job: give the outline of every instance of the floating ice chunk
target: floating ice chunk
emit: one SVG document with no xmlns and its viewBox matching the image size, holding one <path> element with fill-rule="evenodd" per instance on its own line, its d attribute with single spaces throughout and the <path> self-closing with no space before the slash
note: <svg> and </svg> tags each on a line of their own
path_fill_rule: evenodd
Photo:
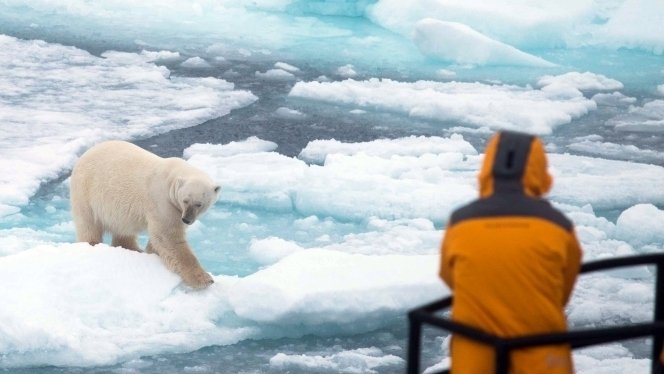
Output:
<svg viewBox="0 0 664 374">
<path fill-rule="evenodd" d="M 195 145 L 185 150 L 185 155 L 190 163 L 208 172 L 210 176 L 223 186 L 219 201 L 240 204 L 247 206 L 259 206 L 265 209 L 274 209 L 280 211 L 291 211 L 293 207 L 292 195 L 294 190 L 303 181 L 307 166 L 303 161 L 265 150 L 277 148 L 273 142 L 265 142 L 256 138 L 250 138 L 249 145 L 239 142 L 223 146 L 215 145 Z M 257 150 L 256 154 L 246 148 Z"/>
<path fill-rule="evenodd" d="M 660 96 L 664 96 L 664 84 L 662 84 L 657 86 L 657 92 Z"/>
<path fill-rule="evenodd" d="M 560 85 L 573 87 L 582 91 L 608 91 L 619 90 L 623 88 L 623 84 L 617 80 L 609 78 L 603 75 L 589 72 L 580 73 L 578 72 L 571 72 L 555 76 L 545 75 L 538 80 L 538 86 L 541 87 L 553 85 Z"/>
<path fill-rule="evenodd" d="M 290 96 L 338 104 L 354 105 L 364 109 L 383 110 L 436 121 L 457 121 L 467 124 L 495 129 L 508 129 L 548 135 L 554 127 L 568 123 L 596 108 L 596 102 L 585 98 L 575 87 L 563 86 L 564 91 L 549 89 L 547 85 L 540 90 L 508 85 L 490 85 L 479 83 L 419 81 L 412 83 L 373 78 L 366 81 L 356 81 L 351 79 L 337 82 L 297 82 L 290 91 Z"/>
<path fill-rule="evenodd" d="M 664 242 L 664 210 L 660 210 L 654 204 L 638 204 L 627 209 L 621 213 L 616 222 L 618 236 L 629 242 L 641 245 L 651 243 Z"/>
<path fill-rule="evenodd" d="M 294 242 L 275 237 L 270 237 L 263 239 L 253 239 L 250 244 L 249 251 L 251 257 L 261 264 L 266 265 L 272 264 L 296 252 L 303 250 L 304 249 Z"/>
<path fill-rule="evenodd" d="M 187 68 L 196 69 L 205 69 L 210 68 L 213 66 L 205 60 L 200 57 L 196 56 L 194 57 L 189 58 L 180 64 L 180 66 Z"/>
<path fill-rule="evenodd" d="M 379 348 L 371 347 L 338 352 L 328 355 L 291 355 L 280 353 L 270 358 L 269 362 L 271 367 L 277 370 L 285 371 L 296 369 L 302 370 L 307 372 L 326 373 L 365 373 L 370 374 L 382 372 L 383 368 L 396 365 L 404 365 L 404 360 L 400 357 L 388 354 L 384 354 Z"/>
<path fill-rule="evenodd" d="M 184 158 L 189 159 L 196 155 L 204 155 L 210 157 L 226 157 L 244 153 L 267 152 L 274 151 L 277 147 L 276 143 L 260 139 L 257 137 L 253 136 L 241 141 L 234 141 L 224 145 L 214 144 L 194 144 L 184 150 L 183 153 Z"/>
<path fill-rule="evenodd" d="M 357 72 L 355 70 L 354 66 L 350 64 L 348 64 L 338 68 L 336 71 L 336 74 L 344 78 L 351 78 L 357 76 Z"/>
<path fill-rule="evenodd" d="M 440 69 L 436 71 L 436 75 L 438 78 L 445 79 L 451 79 L 455 77 L 456 77 L 457 74 L 454 71 L 446 69 Z"/>
<path fill-rule="evenodd" d="M 342 241 L 322 247 L 327 250 L 334 250 L 346 253 L 355 253 L 369 255 L 390 255 L 394 254 L 405 255 L 428 255 L 437 254 L 442 236 L 441 231 L 434 228 L 433 222 L 425 218 L 396 220 L 387 220 L 371 217 L 367 226 L 370 231 L 363 233 L 345 235 Z"/>
<path fill-rule="evenodd" d="M 400 146 L 390 146 L 388 141 L 383 141 L 386 149 L 395 148 L 394 155 L 384 152 L 382 157 L 361 153 L 351 156 L 340 154 L 325 156 L 318 151 L 318 159 L 326 159 L 324 167 L 314 165 L 309 166 L 301 160 L 270 152 L 245 153 L 225 156 L 222 152 L 224 146 L 198 145 L 184 152 L 191 163 L 205 170 L 223 186 L 220 200 L 237 204 L 289 211 L 294 210 L 306 216 L 313 215 L 329 216 L 346 220 L 361 220 L 371 216 L 386 218 L 414 218 L 423 217 L 437 221 L 445 219 L 452 208 L 475 196 L 474 188 L 477 159 L 474 148 L 460 137 L 456 137 L 447 144 L 441 139 L 430 141 L 405 138 Z M 379 143 L 362 145 L 370 152 L 380 153 Z M 447 172 L 451 167 L 465 177 Z M 359 147 L 350 147 L 349 152 L 356 153 Z M 445 183 L 445 194 L 440 193 L 442 183 Z M 472 155 L 465 156 L 460 149 Z M 408 191 L 403 194 L 396 191 Z"/>
<path fill-rule="evenodd" d="M 641 280 L 637 280 L 612 276 L 608 271 L 581 276 L 575 286 L 572 301 L 566 309 L 571 326 L 596 326 L 598 321 L 609 322 L 614 325 L 643 322 L 652 320 L 654 292 L 651 281 L 645 283 Z"/>
<path fill-rule="evenodd" d="M 42 183 L 55 178 L 72 166 L 78 154 L 91 145 L 102 140 L 143 137 L 190 126 L 227 114 L 231 109 L 247 105 L 257 99 L 248 91 L 232 91 L 232 85 L 214 78 L 169 79 L 169 69 L 145 61 L 155 56 L 108 52 L 105 58 L 96 57 L 80 49 L 37 41 L 25 41 L 0 35 L 0 88 L 0 111 L 2 118 L 4 143 L 0 149 L 0 208 L 4 214 L 13 212 L 8 206 L 25 205 Z"/>
<path fill-rule="evenodd" d="M 266 151 L 260 144 L 255 151 L 240 153 L 235 151 L 225 154 L 222 146 L 194 146 L 185 153 L 191 163 L 205 170 L 223 186 L 221 201 L 242 205 L 296 212 L 305 216 L 314 215 L 354 221 L 373 216 L 384 219 L 425 218 L 434 222 L 445 222 L 452 210 L 477 197 L 476 179 L 482 156 L 476 155 L 473 147 L 459 136 L 453 136 L 449 139 L 416 137 L 351 144 L 328 140 L 313 141 L 304 149 L 300 157 L 314 164 L 308 165 L 301 160 Z M 664 190 L 650 187 L 664 181 L 664 168 L 660 166 L 551 153 L 549 157 L 554 184 L 550 197 L 556 202 L 581 206 L 589 204 L 598 209 L 622 209 L 638 203 L 664 204 Z M 247 145 L 238 144 L 238 149 L 252 149 Z"/>
<path fill-rule="evenodd" d="M 402 156 L 420 156 L 429 153 L 437 154 L 442 153 L 460 153 L 464 155 L 478 155 L 474 147 L 459 135 L 453 135 L 448 138 L 437 137 L 413 136 L 396 139 L 380 139 L 368 142 L 348 143 L 344 143 L 334 139 L 328 140 L 316 140 L 309 142 L 305 148 L 300 152 L 298 158 L 310 163 L 322 164 L 328 154 L 334 154 L 355 155 L 359 153 L 364 153 L 368 155 L 386 157 L 401 155 Z"/>
<path fill-rule="evenodd" d="M 49 244 L 55 241 L 62 241 L 70 238 L 70 232 L 67 233 L 67 237 L 64 238 L 60 235 L 51 232 L 36 230 L 29 228 L 13 228 L 9 229 L 0 230 L 0 256 L 4 256 L 14 254 L 41 245 Z"/>
<path fill-rule="evenodd" d="M 628 113 L 619 115 L 607 121 L 607 125 L 612 125 L 619 131 L 645 132 L 660 133 L 664 133 L 664 100 L 654 100 L 645 104 L 641 107 L 630 107 Z"/>
<path fill-rule="evenodd" d="M 89 366 L 113 364 L 153 353 L 192 350 L 211 344 L 232 344 L 255 334 L 255 329 L 248 327 L 232 327 L 214 324 L 224 313 L 230 313 L 226 295 L 236 278 L 217 276 L 215 285 L 201 292 L 190 292 L 179 287 L 180 278 L 165 268 L 157 256 L 107 246 L 102 244 L 92 247 L 86 243 L 38 247 L 13 255 L 0 258 L 0 296 L 3 301 L 0 330 L 0 348 L 4 354 L 0 363 L 4 367 L 47 365 Z"/>
<path fill-rule="evenodd" d="M 352 109 L 354 110 L 350 110 L 349 113 L 357 115 L 368 113 L 364 110 L 358 109 Z"/>
<path fill-rule="evenodd" d="M 554 177 L 554 183 L 550 196 L 553 200 L 564 203 L 580 205 L 590 204 L 597 209 L 608 209 L 623 208 L 642 203 L 664 204 L 664 189 L 651 188 L 664 181 L 664 167 L 623 161 L 608 160 L 581 156 L 573 156 L 565 154 L 549 154 L 550 170 Z"/>
<path fill-rule="evenodd" d="M 303 119 L 307 116 L 305 114 L 297 110 L 292 109 L 284 107 L 279 107 L 275 112 L 276 115 L 281 118 L 293 120 L 298 120 Z"/>
<path fill-rule="evenodd" d="M 282 69 L 271 69 L 264 72 L 255 72 L 256 77 L 261 78 L 259 79 L 274 80 L 280 81 L 282 80 L 286 81 L 287 80 L 294 80 L 295 76 L 292 73 Z"/>
<path fill-rule="evenodd" d="M 606 23 L 595 32 L 594 38 L 598 44 L 601 44 L 616 48 L 624 47 L 629 48 L 637 48 L 648 51 L 657 55 L 662 55 L 664 52 L 664 36 L 661 30 L 662 19 L 664 19 L 664 8 L 660 2 L 656 0 L 628 0 L 615 4 L 618 5 L 614 11 L 610 13 Z"/>
<path fill-rule="evenodd" d="M 467 25 L 455 22 L 446 22 L 430 18 L 426 18 L 416 23 L 413 41 L 424 55 L 441 60 L 460 64 L 483 65 L 506 65 L 552 67 L 556 65 L 541 58 L 521 51 L 514 47 L 490 38 Z"/>
<path fill-rule="evenodd" d="M 590 98 L 599 105 L 612 106 L 618 107 L 623 106 L 627 106 L 635 103 L 637 98 L 626 96 L 619 92 L 614 92 L 610 94 L 599 93 L 594 95 Z"/>
<path fill-rule="evenodd" d="M 179 52 L 165 51 L 167 50 L 157 51 L 152 51 L 142 50 L 139 54 L 115 51 L 107 51 L 102 53 L 102 57 L 106 58 L 106 59 L 127 64 L 135 64 L 145 62 L 158 62 L 175 61 L 181 58 Z"/>
<path fill-rule="evenodd" d="M 574 351 L 573 357 L 575 370 L 578 374 L 612 374 L 635 373 L 645 373 L 649 371 L 651 366 L 651 361 L 648 359 L 636 359 L 630 351 L 620 344 L 612 344 L 608 345 L 597 346 Z"/>
<path fill-rule="evenodd" d="M 295 73 L 300 71 L 301 70 L 297 67 L 284 62 L 276 62 L 274 65 L 275 68 L 279 69 L 284 70 L 291 73 Z"/>
<path fill-rule="evenodd" d="M 603 142 L 588 140 L 572 143 L 567 146 L 570 150 L 611 159 L 621 159 L 647 163 L 653 163 L 664 164 L 664 153 L 652 150 L 641 149 L 633 145 L 627 145 L 608 142 Z"/>
<path fill-rule="evenodd" d="M 463 23 L 491 37 L 513 45 L 524 47 L 555 48 L 564 45 L 575 25 L 581 23 L 586 24 L 592 11 L 593 5 L 592 1 L 578 1 L 566 0 L 562 3 L 553 4 L 540 1 L 534 2 L 513 1 L 487 2 L 479 0 L 463 1 L 439 1 L 415 0 L 406 2 L 397 0 L 382 0 L 367 9 L 368 17 L 381 26 L 409 37 L 419 21 L 426 18 L 431 18 L 443 21 Z"/>
<path fill-rule="evenodd" d="M 413 307 L 442 296 L 447 292 L 437 275 L 439 260 L 437 255 L 429 256 L 368 256 L 331 251 L 311 249 L 294 253 L 270 267 L 239 280 L 230 292 L 230 302 L 235 312 L 241 317 L 257 321 L 285 325 L 311 324 L 319 325 L 332 323 L 342 325 L 351 321 L 361 321 L 368 324 L 374 324 L 383 317 L 400 314 Z"/>
</svg>

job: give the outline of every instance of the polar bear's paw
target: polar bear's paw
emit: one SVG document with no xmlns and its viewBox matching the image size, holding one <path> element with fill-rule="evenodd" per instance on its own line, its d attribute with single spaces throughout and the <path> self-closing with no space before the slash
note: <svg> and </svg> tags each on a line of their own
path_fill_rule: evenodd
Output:
<svg viewBox="0 0 664 374">
<path fill-rule="evenodd" d="M 183 278 L 186 284 L 190 287 L 196 289 L 203 289 L 209 286 L 214 283 L 212 276 L 208 273 L 204 271 L 199 271 L 188 276 L 184 276 Z"/>
</svg>

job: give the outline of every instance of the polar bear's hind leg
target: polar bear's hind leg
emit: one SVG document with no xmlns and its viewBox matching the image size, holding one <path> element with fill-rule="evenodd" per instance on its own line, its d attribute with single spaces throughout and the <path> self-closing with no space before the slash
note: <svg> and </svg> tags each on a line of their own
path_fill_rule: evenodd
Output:
<svg viewBox="0 0 664 374">
<path fill-rule="evenodd" d="M 125 236 L 113 234 L 112 237 L 112 246 L 117 247 L 121 247 L 126 249 L 140 252 L 141 251 L 136 239 L 136 236 Z"/>
<path fill-rule="evenodd" d="M 87 206 L 76 199 L 72 199 L 72 208 L 78 242 L 86 242 L 91 245 L 95 245 L 101 243 L 103 239 L 103 228 L 100 222 L 96 220 L 92 211 L 89 206 Z"/>
</svg>

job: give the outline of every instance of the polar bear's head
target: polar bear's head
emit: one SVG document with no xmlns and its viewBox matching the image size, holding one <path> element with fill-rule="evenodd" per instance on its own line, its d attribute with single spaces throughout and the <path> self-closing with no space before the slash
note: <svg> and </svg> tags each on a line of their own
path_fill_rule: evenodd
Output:
<svg viewBox="0 0 664 374">
<path fill-rule="evenodd" d="M 183 223 L 190 225 L 216 201 L 220 190 L 220 186 L 216 185 L 206 178 L 179 178 L 177 182 L 178 186 L 177 193 L 177 203 L 182 214 L 181 218 Z"/>
</svg>

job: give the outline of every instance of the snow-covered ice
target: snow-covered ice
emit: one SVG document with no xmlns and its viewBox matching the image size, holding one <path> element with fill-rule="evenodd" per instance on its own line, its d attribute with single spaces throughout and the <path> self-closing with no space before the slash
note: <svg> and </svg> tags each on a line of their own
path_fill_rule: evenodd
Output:
<svg viewBox="0 0 664 374">
<path fill-rule="evenodd" d="M 246 249 L 261 267 L 243 277 L 215 274 L 216 283 L 208 290 L 193 293 L 180 284 L 179 278 L 166 270 L 155 256 L 100 245 L 92 247 L 86 244 L 53 244 L 55 233 L 14 230 L 5 234 L 3 245 L 12 246 L 10 239 L 28 235 L 36 239 L 0 258 L 0 284 L 11 285 L 0 290 L 8 306 L 3 309 L 0 333 L 0 347 L 11 354 L 2 360 L 4 368 L 27 364 L 90 365 L 109 364 L 159 352 L 178 352 L 266 337 L 299 336 L 322 329 L 330 333 L 370 331 L 412 307 L 448 293 L 437 276 L 440 230 L 433 225 L 448 218 L 440 213 L 476 196 L 475 175 L 482 156 L 458 134 L 449 138 L 379 140 L 355 144 L 332 141 L 313 141 L 306 149 L 311 160 L 323 163 L 319 166 L 277 154 L 278 144 L 254 138 L 222 145 L 196 144 L 185 151 L 189 161 L 203 168 L 223 182 L 227 202 L 243 205 L 252 200 L 264 200 L 259 206 L 273 212 L 302 209 L 314 215 L 292 222 L 291 228 L 319 236 L 306 243 L 274 235 L 251 239 Z M 553 190 L 552 201 L 575 221 L 586 259 L 635 254 L 661 242 L 662 211 L 651 204 L 630 206 L 630 194 L 660 204 L 664 198 L 655 192 L 643 195 L 640 189 L 662 179 L 663 167 L 569 155 L 550 155 L 556 184 L 569 184 L 564 195 Z M 569 310 L 572 326 L 589 326 L 597 321 L 621 323 L 648 320 L 651 310 L 641 307 L 652 302 L 651 272 L 637 269 L 617 274 L 582 277 Z M 328 218 L 330 209 L 347 212 L 350 205 L 358 214 L 336 214 L 346 220 L 360 220 L 376 208 L 362 195 L 356 195 L 352 186 L 387 185 L 393 197 L 389 214 L 367 220 L 363 232 L 332 237 L 321 233 L 332 233 L 342 223 Z M 303 368 L 308 365 L 335 366 L 346 353 L 328 353 L 321 355 L 276 355 L 270 366 Z M 412 194 L 416 182 L 434 187 L 438 194 L 425 201 L 437 209 L 413 210 L 413 203 L 424 194 Z M 376 350 L 376 354 L 350 354 L 357 359 L 350 367 L 397 360 Z M 597 215 L 591 206 L 624 207 L 616 225 Z M 468 195 L 445 203 L 439 192 L 457 189 Z M 577 354 L 581 369 L 594 359 L 605 365 L 606 358 Z M 607 199 L 606 182 L 614 180 L 623 187 Z M 194 230 L 193 239 L 217 219 L 213 208 L 210 219 Z M 315 204 L 330 192 L 336 193 L 336 199 Z M 632 174 L 640 176 L 641 183 L 626 184 Z M 624 365 L 643 365 L 642 360 L 625 359 Z M 290 201 L 282 205 L 263 202 L 275 198 Z M 411 219 L 395 219 L 393 215 L 418 216 Z M 643 182 L 643 176 L 650 176 L 654 182 Z M 333 208 L 340 201 L 346 208 Z"/>
<path fill-rule="evenodd" d="M 255 372 L 403 372 L 405 310 L 448 293 L 436 275 L 439 247 L 449 212 L 477 196 L 476 177 L 486 139 L 497 129 L 523 130 L 544 136 L 554 180 L 551 202 L 573 220 L 587 260 L 664 251 L 663 107 L 664 6 L 659 0 L 565 1 L 398 0 L 318 1 L 295 0 L 167 1 L 8 0 L 0 2 L 0 35 L 0 49 L 0 301 L 0 368 L 48 372 L 53 364 L 66 373 L 88 369 L 115 372 L 208 372 L 220 369 L 217 350 L 237 346 L 236 369 Z M 111 138 L 129 139 L 163 154 L 175 151 L 222 183 L 221 200 L 188 233 L 190 243 L 217 283 L 200 293 L 189 290 L 153 256 L 102 245 L 73 244 L 74 230 L 68 206 L 66 175 L 80 153 L 94 143 Z M 567 311 L 573 329 L 647 321 L 652 317 L 653 269 L 638 267 L 581 277 Z M 647 372 L 648 344 L 640 341 L 577 350 L 573 356 L 579 374 Z M 438 337 L 425 353 L 426 366 L 442 368 L 449 362 L 446 337 Z M 220 118 L 190 131 L 182 130 L 141 143 L 142 139 Z M 176 366 L 159 366 L 179 352 L 186 354 Z M 230 110 L 253 105 L 229 115 Z"/>
<path fill-rule="evenodd" d="M 3 144 L 0 155 L 0 216 L 18 212 L 18 206 L 25 205 L 43 182 L 56 178 L 71 167 L 79 154 L 94 143 L 107 139 L 134 139 L 194 125 L 206 120 L 227 114 L 230 110 L 252 103 L 256 98 L 251 92 L 235 90 L 233 84 L 216 78 L 170 78 L 170 71 L 149 61 L 175 57 L 169 53 L 145 53 L 138 54 L 113 52 L 97 57 L 77 48 L 36 41 L 26 41 L 7 36 L 0 35 L 0 49 L 4 50 L 0 58 L 0 120 L 3 124 L 0 134 Z"/>
<path fill-rule="evenodd" d="M 621 114 L 609 120 L 607 124 L 615 126 L 616 130 L 629 132 L 664 133 L 664 100 L 654 100 L 646 103 L 642 106 L 632 106 L 627 113 Z"/>
<path fill-rule="evenodd" d="M 543 83 L 541 89 L 508 85 L 493 85 L 480 83 L 419 81 L 412 83 L 373 78 L 365 81 L 348 80 L 331 82 L 299 82 L 294 85 L 289 95 L 298 98 L 359 107 L 363 109 L 391 112 L 436 121 L 457 122 L 479 127 L 486 126 L 493 129 L 508 129 L 543 134 L 550 134 L 555 127 L 566 124 L 596 108 L 596 103 L 588 99 L 572 84 L 553 84 Z"/>
<path fill-rule="evenodd" d="M 385 354 L 379 349 L 375 347 L 370 347 L 338 352 L 328 355 L 291 355 L 280 353 L 270 359 L 270 366 L 278 370 L 299 369 L 321 373 L 368 373 L 366 374 L 380 373 L 382 368 L 400 364 L 403 364 L 404 360 L 397 356 L 389 354 Z"/>
<path fill-rule="evenodd" d="M 510 65 L 525 66 L 554 67 L 554 64 L 536 56 L 526 53 L 499 41 L 494 40 L 464 24 L 453 22 L 446 22 L 427 18 L 418 22 L 415 27 L 414 42 L 424 55 L 444 61 L 476 65 Z"/>
</svg>

